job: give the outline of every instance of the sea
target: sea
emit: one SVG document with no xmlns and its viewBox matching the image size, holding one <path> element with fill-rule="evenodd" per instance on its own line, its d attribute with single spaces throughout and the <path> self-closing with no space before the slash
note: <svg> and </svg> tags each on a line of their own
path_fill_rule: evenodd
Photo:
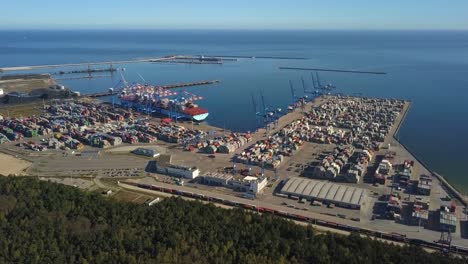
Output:
<svg viewBox="0 0 468 264">
<path fill-rule="evenodd" d="M 256 101 L 257 107 L 263 105 L 259 94 L 262 90 L 266 107 L 273 109 L 280 108 L 285 109 L 293 101 L 289 84 L 290 79 L 298 97 L 303 95 L 302 78 L 307 89 L 313 87 L 310 72 L 282 70 L 278 67 L 323 68 L 386 72 L 386 75 L 359 74 L 334 72 L 319 72 L 321 83 L 330 83 L 337 87 L 335 91 L 344 94 L 406 99 L 412 101 L 412 106 L 398 136 L 401 142 L 433 170 L 443 175 L 461 191 L 468 194 L 468 31 L 311 31 L 161 30 L 75 30 L 71 31 L 49 30 L 0 30 L 0 67 L 15 66 L 125 60 L 173 55 L 242 56 L 247 57 L 234 62 L 226 62 L 221 65 L 168 64 L 156 63 L 135 63 L 112 66 L 125 69 L 123 76 L 129 82 L 146 82 L 158 85 L 204 80 L 221 80 L 217 85 L 186 88 L 189 92 L 203 97 L 199 104 L 210 111 L 207 123 L 236 131 L 246 131 L 255 129 L 256 121 L 252 98 Z M 75 75 L 55 76 L 68 87 L 83 94 L 104 91 L 117 86 L 121 79 L 120 74 L 99 73 L 100 77 L 91 79 L 68 79 L 85 76 Z M 59 68 L 34 71 L 56 73 Z M 71 69 L 87 69 L 86 65 Z M 285 57 L 280 59 L 261 57 Z M 105 66 L 92 66 L 99 69 Z"/>
</svg>

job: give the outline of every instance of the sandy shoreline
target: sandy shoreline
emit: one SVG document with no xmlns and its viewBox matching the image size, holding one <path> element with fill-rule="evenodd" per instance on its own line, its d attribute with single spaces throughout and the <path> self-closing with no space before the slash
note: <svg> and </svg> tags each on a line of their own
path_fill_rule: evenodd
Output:
<svg viewBox="0 0 468 264">
<path fill-rule="evenodd" d="M 0 153 L 0 175 L 2 175 L 7 176 L 11 174 L 15 175 L 19 175 L 23 174 L 26 169 L 30 167 L 31 163 L 27 161 L 20 159 L 16 158 L 13 156 L 2 153 Z"/>
</svg>

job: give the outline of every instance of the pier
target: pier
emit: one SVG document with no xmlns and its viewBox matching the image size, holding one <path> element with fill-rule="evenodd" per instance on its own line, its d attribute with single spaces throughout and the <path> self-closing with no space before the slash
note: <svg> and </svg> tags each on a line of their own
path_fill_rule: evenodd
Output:
<svg viewBox="0 0 468 264">
<path fill-rule="evenodd" d="M 179 64 L 195 64 L 202 65 L 206 64 L 215 65 L 220 65 L 224 64 L 220 61 L 207 61 L 189 60 L 167 60 L 163 61 L 150 61 L 153 63 L 167 63 L 172 64 L 170 63 Z"/>
<path fill-rule="evenodd" d="M 85 73 L 89 74 L 96 73 L 108 72 L 112 73 L 117 71 L 117 68 L 112 67 L 112 63 L 109 68 L 101 69 L 92 69 L 89 65 L 87 69 L 76 70 L 70 71 L 60 71 L 54 74 L 64 75 L 65 74 L 76 74 Z"/>
<path fill-rule="evenodd" d="M 212 56 L 210 55 L 209 57 L 229 58 L 233 58 L 250 59 L 268 59 L 287 60 L 308 60 L 308 58 L 302 57 L 291 57 L 273 56 L 246 56 L 226 55 L 220 56 L 222 55 Z"/>
<path fill-rule="evenodd" d="M 220 83 L 220 81 L 218 80 L 209 80 L 207 81 L 202 81 L 194 82 L 182 83 L 174 84 L 159 86 L 157 88 L 169 89 L 173 89 L 186 87 L 197 86 L 210 85 Z M 84 96 L 93 98 L 109 96 L 115 95 L 120 93 L 120 91 L 108 91 L 106 92 L 102 92 L 84 95 Z"/>
<path fill-rule="evenodd" d="M 291 67 L 279 67 L 280 70 L 290 70 L 309 71 L 318 71 L 337 72 L 349 73 L 368 74 L 384 75 L 388 74 L 386 72 L 370 71 L 349 70 L 335 69 L 331 69 L 315 68 L 311 68 Z"/>
</svg>

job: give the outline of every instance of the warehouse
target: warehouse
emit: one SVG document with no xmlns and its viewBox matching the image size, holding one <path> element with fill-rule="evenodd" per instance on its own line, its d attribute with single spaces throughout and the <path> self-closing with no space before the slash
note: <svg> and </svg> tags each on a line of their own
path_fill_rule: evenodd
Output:
<svg viewBox="0 0 468 264">
<path fill-rule="evenodd" d="M 295 177 L 291 177 L 281 189 L 281 193 L 288 195 L 292 195 L 312 201 L 316 200 L 327 203 L 332 203 L 338 206 L 355 209 L 360 209 L 367 199 L 367 194 L 364 189 L 358 188 L 352 186 L 340 185 L 334 183 Z"/>
</svg>

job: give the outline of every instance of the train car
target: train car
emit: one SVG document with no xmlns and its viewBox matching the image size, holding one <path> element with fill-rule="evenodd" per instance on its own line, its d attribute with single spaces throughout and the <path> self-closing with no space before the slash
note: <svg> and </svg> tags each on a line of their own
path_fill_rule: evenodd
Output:
<svg viewBox="0 0 468 264">
<path fill-rule="evenodd" d="M 182 192 L 184 196 L 192 198 L 193 197 L 193 193 L 184 191 L 185 192 Z"/>
<path fill-rule="evenodd" d="M 304 216 L 293 214 L 292 213 L 292 217 L 294 220 L 303 221 L 307 222 L 309 219 L 309 218 Z"/>
<path fill-rule="evenodd" d="M 274 214 L 275 210 L 268 208 L 263 208 L 264 212 L 267 213 Z"/>
<path fill-rule="evenodd" d="M 147 189 L 151 189 L 151 186 L 147 184 L 138 184 L 137 186 L 141 188 Z"/>
<path fill-rule="evenodd" d="M 194 194 L 194 198 L 199 199 L 203 199 L 204 197 L 204 195 L 200 194 Z"/>
<path fill-rule="evenodd" d="M 242 204 L 242 207 L 245 209 L 254 210 L 257 208 L 253 205 L 247 204 Z"/>
<path fill-rule="evenodd" d="M 219 203 L 223 203 L 224 201 L 224 199 L 215 197 L 214 196 L 213 201 Z"/>
<path fill-rule="evenodd" d="M 282 211 L 276 210 L 275 209 L 275 214 L 279 216 L 287 217 L 288 215 L 288 213 Z"/>
<path fill-rule="evenodd" d="M 397 233 L 392 233 L 390 234 L 392 239 L 394 240 L 403 242 L 407 241 L 406 235 L 404 235 Z"/>
<path fill-rule="evenodd" d="M 163 192 L 170 193 L 174 193 L 174 190 L 169 188 L 164 188 L 163 186 L 162 190 Z"/>
<path fill-rule="evenodd" d="M 275 213 L 275 210 L 268 208 L 262 207 L 258 207 L 257 210 L 259 212 L 273 214 Z"/>
<path fill-rule="evenodd" d="M 228 200 L 224 200 L 224 202 L 222 202 L 226 205 L 231 206 L 236 206 L 237 205 L 236 202 Z"/>
<path fill-rule="evenodd" d="M 367 229 L 359 228 L 359 232 L 367 235 L 372 235 L 378 237 L 379 237 L 383 234 L 381 232 L 369 230 Z"/>
</svg>

